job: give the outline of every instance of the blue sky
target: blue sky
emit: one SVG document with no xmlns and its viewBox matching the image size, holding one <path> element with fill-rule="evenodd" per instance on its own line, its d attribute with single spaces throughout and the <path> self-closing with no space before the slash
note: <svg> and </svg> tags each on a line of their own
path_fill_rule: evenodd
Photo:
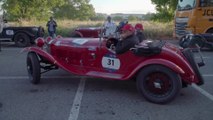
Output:
<svg viewBox="0 0 213 120">
<path fill-rule="evenodd" d="M 155 12 L 155 7 L 151 2 L 151 0 L 90 0 L 90 4 L 92 4 L 95 9 L 96 12 L 99 13 L 105 13 L 109 14 L 116 13 L 129 13 L 140 14 L 144 14 L 148 12 Z"/>
</svg>

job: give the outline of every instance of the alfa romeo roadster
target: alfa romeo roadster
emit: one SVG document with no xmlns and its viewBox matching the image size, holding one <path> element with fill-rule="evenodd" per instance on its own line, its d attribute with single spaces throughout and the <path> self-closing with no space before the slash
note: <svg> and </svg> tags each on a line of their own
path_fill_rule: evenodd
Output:
<svg viewBox="0 0 213 120">
<path fill-rule="evenodd" d="M 136 80 L 137 87 L 140 93 L 149 101 L 159 104 L 164 104 L 172 101 L 179 93 L 182 87 L 185 87 L 193 83 L 201 86 L 204 83 L 203 78 L 198 68 L 204 65 L 202 58 L 200 62 L 195 61 L 192 51 L 192 49 L 184 49 L 163 41 L 144 41 L 132 48 L 128 52 L 121 54 L 116 54 L 112 46 L 116 47 L 116 43 L 117 39 L 113 38 L 108 39 L 104 38 L 66 38 L 58 37 L 54 39 L 48 38 L 47 39 L 39 38 L 36 41 L 36 46 L 25 48 L 25 51 L 29 51 L 26 60 L 29 79 L 33 84 L 37 84 L 40 82 L 41 74 L 54 69 L 61 68 L 71 73 L 79 75 L 97 77 L 106 79 L 121 80 Z"/>
<path fill-rule="evenodd" d="M 101 33 L 102 28 L 100 27 L 78 27 L 80 28 L 76 28 L 71 34 L 71 37 L 78 38 L 84 37 L 91 38 L 98 38 L 99 36 L 100 31 Z"/>
</svg>

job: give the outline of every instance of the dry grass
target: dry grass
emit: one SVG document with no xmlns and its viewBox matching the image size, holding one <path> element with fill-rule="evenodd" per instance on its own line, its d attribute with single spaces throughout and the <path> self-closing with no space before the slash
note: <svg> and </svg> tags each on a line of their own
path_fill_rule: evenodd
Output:
<svg viewBox="0 0 213 120">
<path fill-rule="evenodd" d="M 173 28 L 173 22 L 167 23 L 162 23 L 147 21 L 130 21 L 129 23 L 133 24 L 134 25 L 137 23 L 142 23 L 144 26 L 144 30 L 145 28 L 144 34 L 145 34 L 147 38 L 152 39 L 168 39 L 172 38 Z M 63 36 L 69 36 L 72 31 L 77 27 L 97 26 L 101 26 L 103 23 L 103 21 L 81 21 L 63 20 L 58 20 L 57 22 L 58 26 L 57 30 L 57 34 L 59 34 Z M 9 23 L 14 26 L 41 26 L 45 28 L 45 32 L 46 30 L 46 22 L 48 21 L 39 21 L 34 20 L 30 21 L 25 21 Z M 118 23 L 119 22 L 115 23 L 118 24 Z"/>
</svg>

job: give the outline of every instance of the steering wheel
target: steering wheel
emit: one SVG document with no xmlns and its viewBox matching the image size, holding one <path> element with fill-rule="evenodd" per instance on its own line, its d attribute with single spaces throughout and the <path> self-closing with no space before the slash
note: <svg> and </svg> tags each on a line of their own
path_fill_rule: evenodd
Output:
<svg viewBox="0 0 213 120">
<path fill-rule="evenodd" d="M 118 39 L 114 38 L 109 38 L 106 42 L 106 47 L 110 49 L 113 47 L 115 47 L 117 45 Z"/>
</svg>

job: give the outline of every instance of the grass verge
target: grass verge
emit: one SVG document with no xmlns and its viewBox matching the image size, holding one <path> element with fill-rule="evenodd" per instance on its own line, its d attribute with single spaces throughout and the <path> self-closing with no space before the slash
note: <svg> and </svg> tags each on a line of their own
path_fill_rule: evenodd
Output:
<svg viewBox="0 0 213 120">
<path fill-rule="evenodd" d="M 149 39 L 172 39 L 173 31 L 173 22 L 166 23 L 162 23 L 149 21 L 129 21 L 130 24 L 134 25 L 137 23 L 142 23 L 144 27 L 144 32 L 145 36 Z M 62 36 L 66 36 L 69 37 L 71 33 L 75 28 L 80 27 L 84 27 L 99 26 L 103 25 L 103 21 L 82 21 L 64 20 L 57 20 L 58 27 L 57 28 L 57 34 Z M 9 24 L 12 26 L 41 26 L 45 28 L 46 35 L 47 35 L 47 31 L 46 22 L 48 21 L 41 21 L 31 20 L 33 21 L 29 21 L 13 22 Z M 118 22 L 115 23 L 118 24 Z"/>
</svg>

